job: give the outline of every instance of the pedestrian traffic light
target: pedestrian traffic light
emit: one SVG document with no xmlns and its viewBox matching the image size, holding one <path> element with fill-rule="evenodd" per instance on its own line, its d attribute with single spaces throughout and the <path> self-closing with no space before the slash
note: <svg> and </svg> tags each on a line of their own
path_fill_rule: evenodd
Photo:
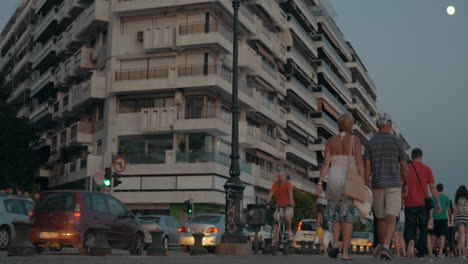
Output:
<svg viewBox="0 0 468 264">
<path fill-rule="evenodd" d="M 190 200 L 186 200 L 184 203 L 185 208 L 187 213 L 191 215 L 193 212 L 193 202 Z"/>
<path fill-rule="evenodd" d="M 105 168 L 104 180 L 103 180 L 102 184 L 106 187 L 110 187 L 111 185 L 111 181 L 112 177 L 111 170 L 108 166 L 107 168 Z"/>
<path fill-rule="evenodd" d="M 113 183 L 113 187 L 115 187 L 121 184 L 123 182 L 120 179 L 120 174 L 114 173 L 113 177 L 114 177 Z"/>
</svg>

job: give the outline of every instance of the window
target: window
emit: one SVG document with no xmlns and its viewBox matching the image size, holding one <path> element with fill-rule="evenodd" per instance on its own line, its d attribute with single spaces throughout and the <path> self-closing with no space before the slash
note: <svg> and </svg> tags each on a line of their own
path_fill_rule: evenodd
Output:
<svg viewBox="0 0 468 264">
<path fill-rule="evenodd" d="M 189 151 L 194 152 L 208 152 L 212 150 L 213 148 L 213 137 L 211 136 L 206 135 L 202 133 L 191 133 L 193 134 L 189 134 L 188 139 L 189 137 Z"/>
<path fill-rule="evenodd" d="M 146 153 L 145 149 L 146 141 L 144 138 L 133 138 L 131 139 L 120 139 L 119 146 L 119 152 L 124 153 Z"/>
<path fill-rule="evenodd" d="M 203 102 L 204 96 L 187 96 L 186 98 L 185 111 L 185 118 L 188 119 L 198 119 L 202 117 L 203 109 Z"/>
<path fill-rule="evenodd" d="M 221 119 L 229 123 L 231 122 L 231 114 L 227 107 L 222 106 L 221 109 Z"/>
<path fill-rule="evenodd" d="M 103 120 L 104 114 L 104 107 L 105 106 L 101 105 L 98 107 L 97 116 L 97 120 Z"/>
<path fill-rule="evenodd" d="M 167 150 L 172 150 L 173 148 L 173 138 L 172 134 L 168 135 L 162 135 L 154 138 L 150 138 L 147 140 L 148 144 L 148 153 L 162 153 L 166 151 Z"/>
<path fill-rule="evenodd" d="M 173 227 L 177 228 L 181 226 L 181 224 L 175 219 L 171 217 L 167 219 L 169 220 L 169 226 L 172 227 Z"/>
<path fill-rule="evenodd" d="M 143 216 L 145 217 L 139 217 L 140 223 L 143 224 L 154 224 L 154 223 L 158 224 L 160 220 L 160 217 L 149 217 Z"/>
<path fill-rule="evenodd" d="M 93 210 L 97 212 L 105 213 L 109 213 L 108 212 L 106 201 L 106 197 L 103 195 L 98 195 L 94 194 L 96 195 L 92 195 L 92 200 Z"/>
<path fill-rule="evenodd" d="M 9 213 L 23 215 L 28 215 L 28 212 L 26 211 L 22 202 L 20 199 L 6 199 L 5 201 L 4 199 L 4 204 L 5 210 Z"/>
<path fill-rule="evenodd" d="M 130 99 L 124 99 L 126 100 L 121 99 L 119 103 L 119 113 L 131 113 L 136 112 L 136 100 Z"/>
<path fill-rule="evenodd" d="M 271 137 L 274 137 L 274 128 L 270 127 L 268 127 L 267 130 L 267 135 Z"/>
<path fill-rule="evenodd" d="M 142 109 L 147 108 L 159 108 L 166 107 L 167 102 L 167 98 L 134 98 L 130 99 L 120 99 L 119 102 L 119 113 L 131 113 L 140 112 Z"/>
<path fill-rule="evenodd" d="M 119 217 L 123 216 L 125 215 L 127 211 L 125 207 L 118 201 L 114 198 L 110 197 L 107 197 L 107 198 L 109 209 L 112 215 Z"/>
<path fill-rule="evenodd" d="M 44 193 L 46 194 L 41 194 L 41 198 L 37 207 L 37 210 L 50 211 L 73 211 L 75 208 L 75 194 L 73 193 Z"/>
<path fill-rule="evenodd" d="M 102 140 L 97 140 L 96 143 L 96 154 L 97 156 L 101 156 L 102 154 Z"/>
</svg>

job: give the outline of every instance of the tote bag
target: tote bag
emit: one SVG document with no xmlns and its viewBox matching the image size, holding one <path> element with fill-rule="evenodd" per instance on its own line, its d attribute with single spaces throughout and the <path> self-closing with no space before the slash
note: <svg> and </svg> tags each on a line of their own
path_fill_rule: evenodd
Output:
<svg viewBox="0 0 468 264">
<path fill-rule="evenodd" d="M 353 158 L 349 158 L 347 171 L 346 182 L 344 188 L 344 194 L 349 197 L 360 202 L 365 202 L 366 198 L 366 193 L 364 181 L 363 177 L 359 175 L 355 161 Z M 349 156 L 354 157 L 354 151 L 355 145 L 354 140 L 354 136 L 351 136 L 351 144 L 349 154 Z"/>
</svg>

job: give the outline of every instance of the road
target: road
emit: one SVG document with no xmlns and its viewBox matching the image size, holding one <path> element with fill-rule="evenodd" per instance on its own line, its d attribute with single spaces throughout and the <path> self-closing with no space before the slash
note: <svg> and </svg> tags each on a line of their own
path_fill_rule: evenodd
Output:
<svg viewBox="0 0 468 264">
<path fill-rule="evenodd" d="M 333 263 L 343 263 L 338 259 L 333 259 L 323 256 L 302 256 L 298 255 L 290 256 L 265 256 L 261 255 L 255 256 L 236 257 L 232 256 L 220 256 L 212 255 L 193 257 L 178 250 L 170 251 L 170 255 L 166 257 L 132 256 L 125 251 L 114 250 L 112 256 L 102 257 L 91 257 L 78 255 L 77 252 L 71 249 L 65 249 L 61 252 L 45 252 L 34 257 L 8 257 L 5 251 L 0 252 L 0 264 L 45 264 L 64 263 L 79 264 L 83 263 L 90 264 L 103 264 L 107 263 L 118 264 L 155 264 L 216 264 L 220 263 L 227 264 L 237 264 L 241 262 L 247 263 L 264 264 L 284 264 L 286 261 L 288 264 Z M 461 263 L 468 264 L 468 259 L 449 259 L 431 258 L 419 259 L 397 258 L 392 263 L 438 263 L 442 264 Z M 361 264 L 382 263 L 387 261 L 375 259 L 371 256 L 365 255 L 357 255 L 352 263 Z"/>
</svg>

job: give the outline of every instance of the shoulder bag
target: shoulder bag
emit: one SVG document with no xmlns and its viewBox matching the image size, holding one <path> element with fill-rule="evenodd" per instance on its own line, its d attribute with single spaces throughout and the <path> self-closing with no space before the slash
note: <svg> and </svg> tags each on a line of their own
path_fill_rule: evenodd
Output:
<svg viewBox="0 0 468 264">
<path fill-rule="evenodd" d="M 425 189 L 424 186 L 426 185 L 423 185 L 419 177 L 418 173 L 414 164 L 413 162 L 412 165 L 412 166 L 414 170 L 419 183 L 424 193 L 425 197 L 425 208 L 428 212 L 431 209 L 435 208 L 433 200 L 431 199 L 427 193 L 427 185 Z"/>
<path fill-rule="evenodd" d="M 353 158 L 349 158 L 347 171 L 346 182 L 344 188 L 344 194 L 349 197 L 360 202 L 366 202 L 366 194 L 365 185 L 363 177 L 359 175 L 355 161 Z M 355 146 L 354 140 L 354 136 L 351 136 L 351 144 L 349 154 L 349 156 L 354 157 L 354 150 Z"/>
</svg>

